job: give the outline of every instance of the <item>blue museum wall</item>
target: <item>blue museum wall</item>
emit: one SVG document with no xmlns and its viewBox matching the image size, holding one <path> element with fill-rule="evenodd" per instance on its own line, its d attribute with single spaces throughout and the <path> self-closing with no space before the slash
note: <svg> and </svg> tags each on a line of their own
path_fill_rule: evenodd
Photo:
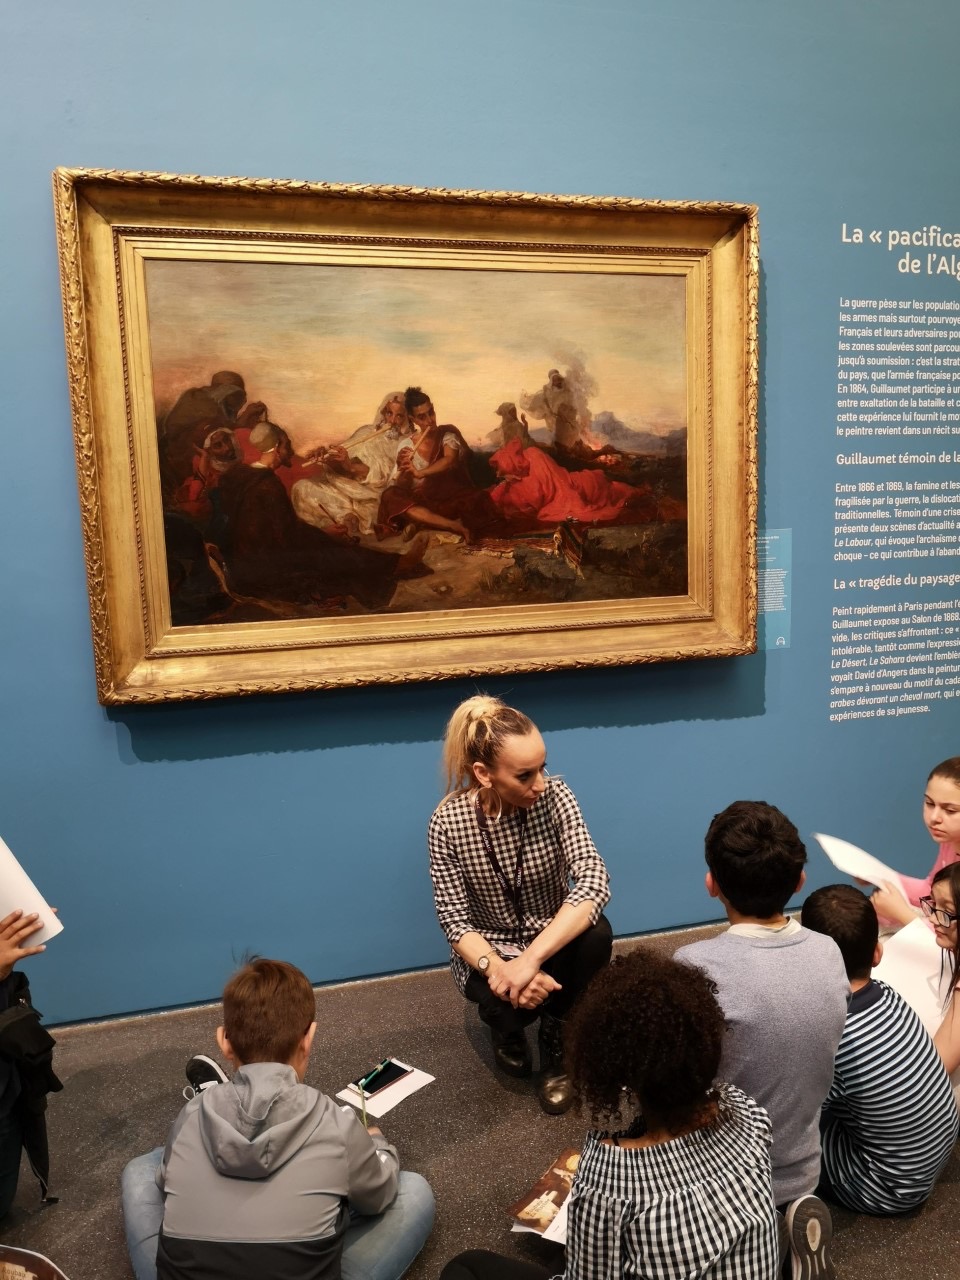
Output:
<svg viewBox="0 0 960 1280">
<path fill-rule="evenodd" d="M 947 0 L 907 9 L 900 0 L 726 0 L 567 0 L 412 0 L 169 2 L 151 7 L 106 0 L 87 6 L 51 1 L 0 9 L 7 109 L 0 124 L 4 219 L 0 263 L 5 462 L 0 509 L 0 832 L 61 911 L 67 930 L 29 967 L 39 1003 L 52 1022 L 169 1006 L 211 998 L 247 949 L 289 957 L 318 982 L 442 963 L 446 949 L 433 917 L 424 852 L 424 824 L 439 794 L 438 743 L 449 709 L 475 686 L 462 682 L 107 711 L 96 703 L 72 446 L 50 184 L 55 165 L 382 183 L 758 202 L 761 212 L 761 524 L 793 530 L 792 645 L 745 659 L 524 676 L 483 682 L 527 710 L 546 732 L 551 765 L 573 784 L 613 876 L 612 924 L 620 935 L 716 918 L 702 885 L 702 836 L 711 815 L 735 797 L 765 798 L 787 810 L 804 833 L 824 828 L 855 840 L 908 871 L 925 871 L 934 854 L 920 823 L 920 794 L 928 765 L 960 749 L 955 712 L 843 727 L 827 722 L 833 501 L 823 477 L 835 412 L 836 314 L 842 221 L 874 226 L 945 224 L 960 202 L 954 131 L 960 10 Z M 810 881 L 830 879 L 816 859 Z"/>
</svg>

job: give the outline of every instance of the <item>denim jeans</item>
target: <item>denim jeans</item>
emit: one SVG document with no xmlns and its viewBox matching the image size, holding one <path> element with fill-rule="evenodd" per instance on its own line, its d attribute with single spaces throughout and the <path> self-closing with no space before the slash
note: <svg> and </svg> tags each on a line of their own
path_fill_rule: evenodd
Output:
<svg viewBox="0 0 960 1280">
<path fill-rule="evenodd" d="M 435 1209 L 433 1193 L 428 1183 L 418 1174 L 401 1171 L 396 1199 L 382 1214 L 372 1217 L 351 1213 L 349 1226 L 345 1235 L 341 1267 L 343 1280 L 399 1280 L 420 1251 L 432 1227 Z M 122 1177 L 122 1204 L 128 1250 L 136 1280 L 156 1280 L 157 1243 L 163 1216 L 163 1196 L 156 1182 L 156 1175 L 163 1153 L 162 1147 L 138 1157 L 125 1166 Z"/>
</svg>

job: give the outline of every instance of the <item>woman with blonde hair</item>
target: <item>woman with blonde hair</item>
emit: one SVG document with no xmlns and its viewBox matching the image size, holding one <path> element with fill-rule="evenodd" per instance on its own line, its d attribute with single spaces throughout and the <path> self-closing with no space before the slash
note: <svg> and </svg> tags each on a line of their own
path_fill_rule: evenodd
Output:
<svg viewBox="0 0 960 1280">
<path fill-rule="evenodd" d="M 560 778 L 547 775 L 544 739 L 528 717 L 494 697 L 478 694 L 459 705 L 447 725 L 443 754 L 448 790 L 429 823 L 430 865 L 438 920 L 450 943 L 452 975 L 465 998 L 477 1004 L 481 1020 L 490 1028 L 497 1066 L 512 1076 L 528 1076 L 533 1068 L 524 1028 L 539 1017 L 540 1075 L 537 1092 L 542 1110 L 555 1115 L 568 1110 L 574 1096 L 563 1068 L 563 1021 L 580 992 L 609 959 L 613 934 L 602 910 L 610 897 L 607 872 L 588 831 L 573 793 Z"/>
</svg>

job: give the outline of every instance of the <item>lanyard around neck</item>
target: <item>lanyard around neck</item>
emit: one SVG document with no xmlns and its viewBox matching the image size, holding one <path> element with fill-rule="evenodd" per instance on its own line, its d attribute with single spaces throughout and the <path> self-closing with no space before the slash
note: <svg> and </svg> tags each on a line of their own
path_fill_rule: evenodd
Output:
<svg viewBox="0 0 960 1280">
<path fill-rule="evenodd" d="M 507 878 L 500 864 L 493 846 L 486 815 L 478 795 L 476 801 L 476 813 L 478 829 L 485 853 L 492 869 L 507 898 L 513 907 L 517 918 L 517 940 L 519 947 L 523 947 L 523 928 L 524 920 L 522 908 L 522 899 L 524 847 L 527 829 L 527 811 L 523 809 L 518 810 L 520 823 L 520 836 L 517 851 L 513 885 Z"/>
</svg>

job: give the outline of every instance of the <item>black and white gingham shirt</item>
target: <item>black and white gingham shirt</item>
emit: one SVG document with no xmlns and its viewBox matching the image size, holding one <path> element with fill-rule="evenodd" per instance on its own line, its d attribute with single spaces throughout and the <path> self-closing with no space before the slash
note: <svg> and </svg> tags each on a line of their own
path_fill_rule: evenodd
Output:
<svg viewBox="0 0 960 1280">
<path fill-rule="evenodd" d="M 565 1280 L 620 1280 L 624 1277 L 643 1277 L 647 1280 L 695 1280 L 774 1280 L 778 1273 L 778 1237 L 772 1188 L 770 1154 L 771 1125 L 765 1110 L 733 1086 L 720 1085 L 720 1123 L 645 1149 L 605 1145 L 599 1132 L 589 1132 L 571 1191 L 566 1251 Z"/>
<path fill-rule="evenodd" d="M 573 793 L 560 778 L 549 777 L 544 792 L 527 814 L 521 905 L 524 919 L 523 946 L 528 945 L 550 922 L 564 902 L 574 905 L 587 901 L 595 903 L 590 922 L 595 924 L 610 895 L 608 873 L 587 829 Z M 517 943 L 517 915 L 489 863 L 480 834 L 475 807 L 476 793 L 465 793 L 445 802 L 433 813 L 428 830 L 430 865 L 438 921 L 452 946 L 470 931 L 479 932 L 493 947 Z M 518 811 L 488 825 L 491 843 L 508 884 L 513 885 L 522 826 Z M 464 959 L 451 952 L 452 972 L 462 993 L 471 971 Z"/>
</svg>

